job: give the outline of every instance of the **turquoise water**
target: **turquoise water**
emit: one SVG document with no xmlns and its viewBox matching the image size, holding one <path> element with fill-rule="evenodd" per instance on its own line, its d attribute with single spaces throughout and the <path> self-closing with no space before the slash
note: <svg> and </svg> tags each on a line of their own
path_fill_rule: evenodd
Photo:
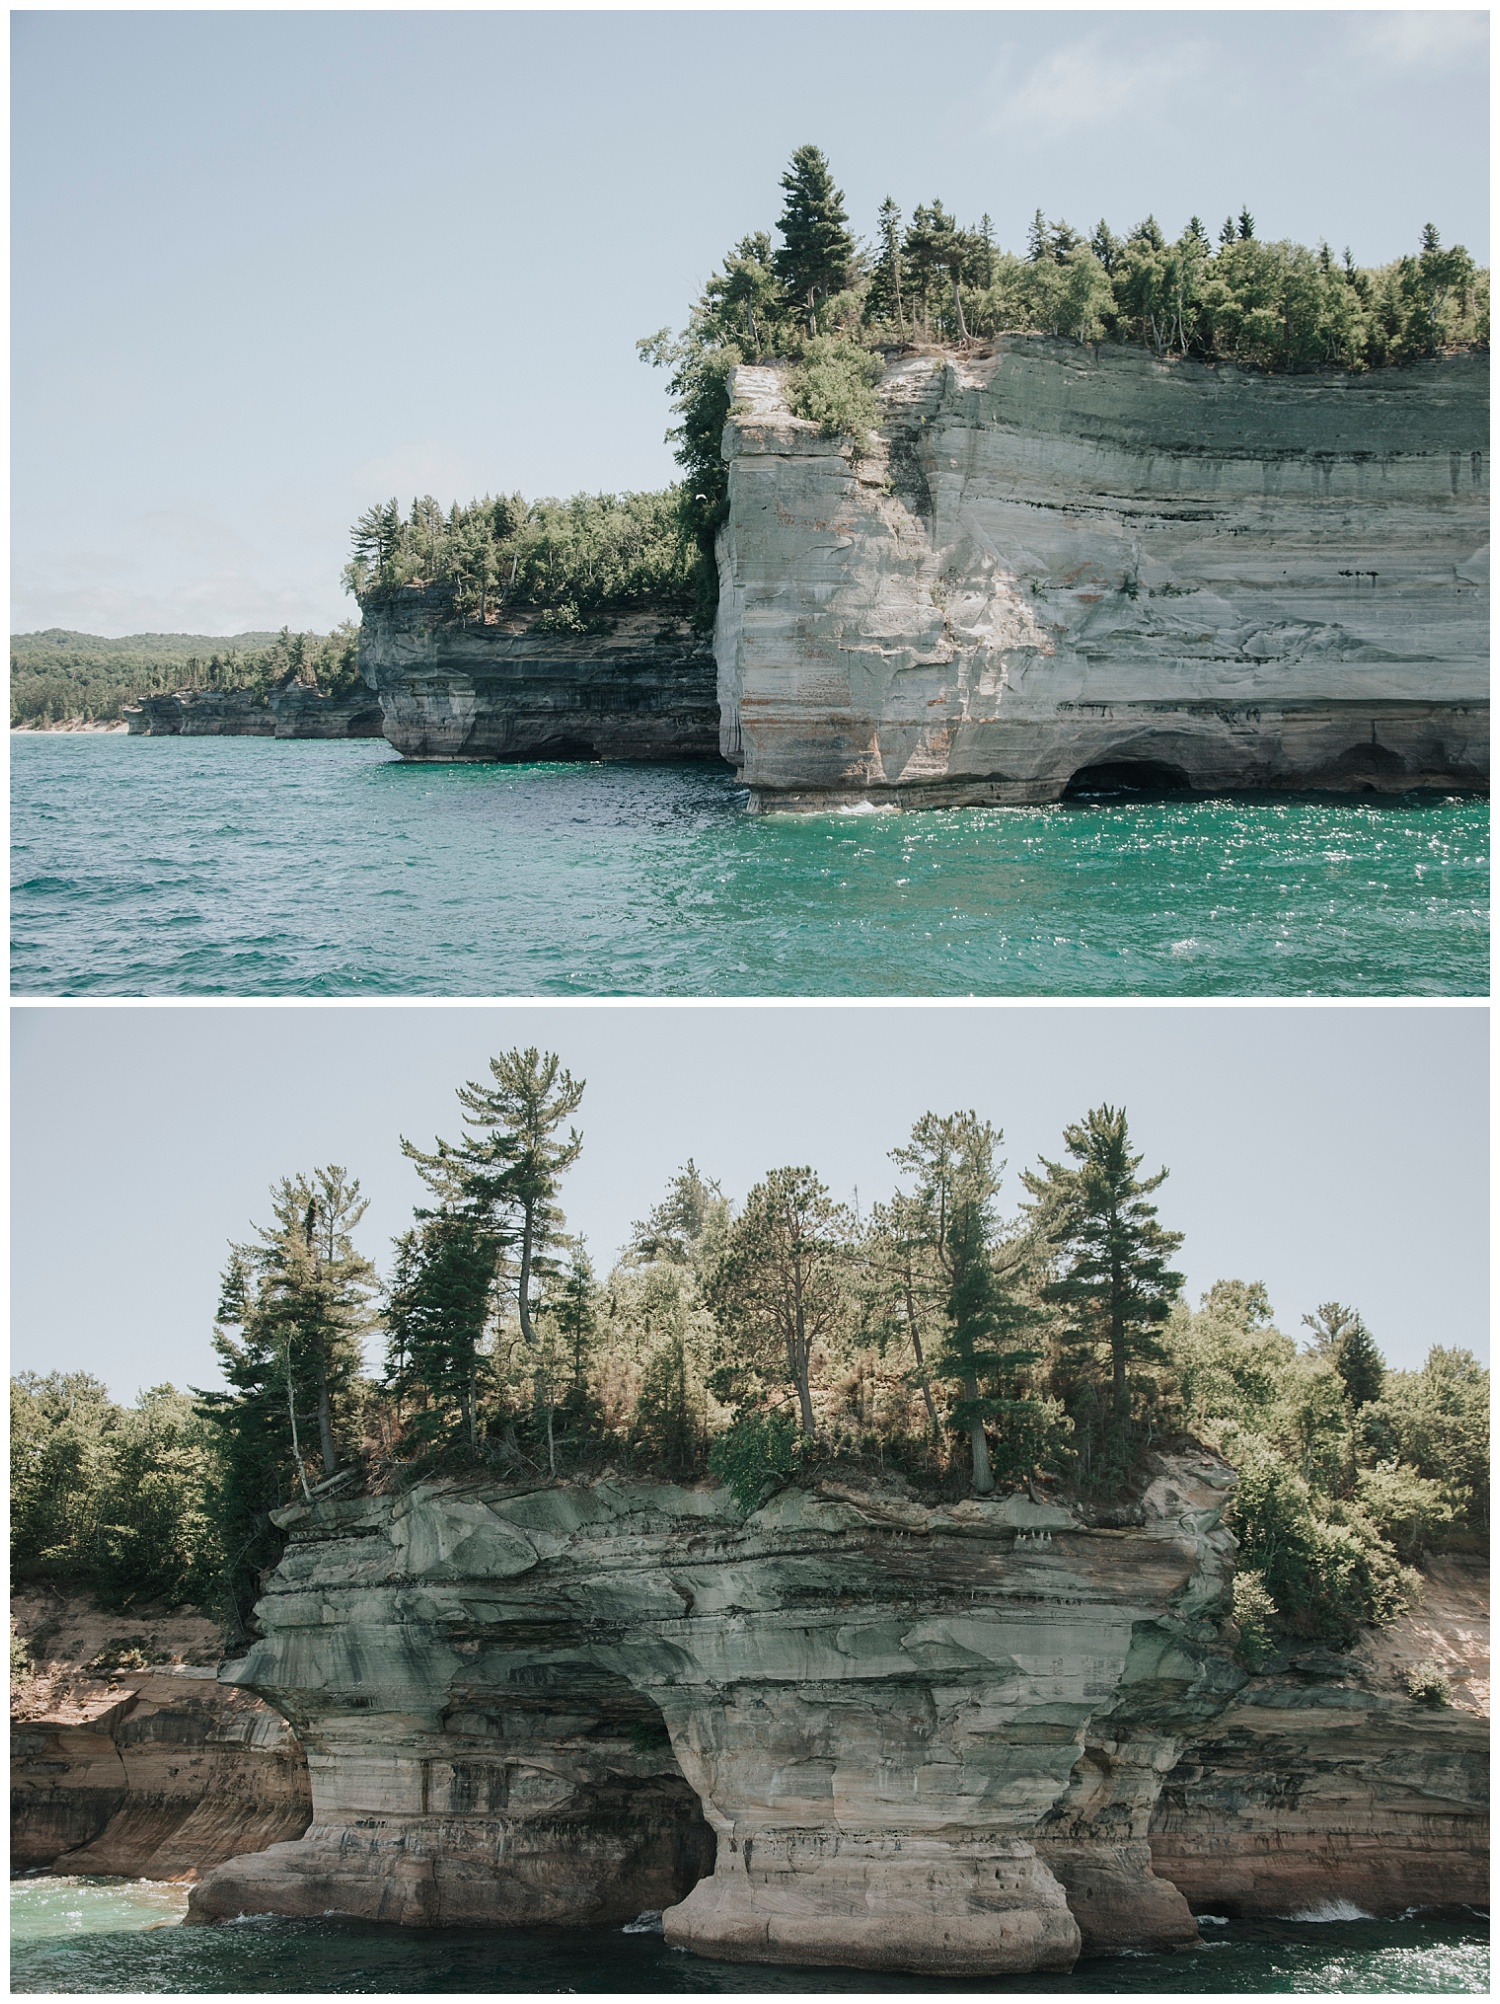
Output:
<svg viewBox="0 0 1500 2004">
<path fill-rule="evenodd" d="M 12 1882 L 12 1989 L 17 1992 L 241 1993 L 722 1992 L 777 1994 L 804 1992 L 1043 1994 L 1122 1994 L 1231 1992 L 1485 1992 L 1489 1977 L 1488 1931 L 1479 1920 L 1204 1923 L 1202 1950 L 1184 1955 L 1123 1955 L 1082 1960 L 1069 1975 L 947 1982 L 839 1970 L 759 1967 L 711 1962 L 667 1949 L 659 1935 L 598 1928 L 491 1932 L 468 1929 L 410 1930 L 330 1919 L 302 1922 L 262 1918 L 215 1928 L 160 1926 L 164 1908 L 184 1909 L 185 1891 L 136 1881 L 43 1878 Z"/>
<path fill-rule="evenodd" d="M 325 743 L 36 734 L 13 736 L 13 992 L 61 995 L 456 995 L 1470 995 L 1488 992 L 1487 804 L 1480 801 L 1158 800 L 928 813 L 750 817 L 728 771 L 697 766 L 404 766 L 382 742 Z"/>
</svg>

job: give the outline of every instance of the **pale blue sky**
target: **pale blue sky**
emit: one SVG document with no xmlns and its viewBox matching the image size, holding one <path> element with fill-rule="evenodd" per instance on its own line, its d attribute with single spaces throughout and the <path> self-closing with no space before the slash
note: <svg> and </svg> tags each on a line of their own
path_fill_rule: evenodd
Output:
<svg viewBox="0 0 1500 2004">
<path fill-rule="evenodd" d="M 1181 1260 L 1194 1301 L 1218 1277 L 1265 1280 L 1284 1329 L 1330 1297 L 1358 1305 L 1392 1362 L 1414 1366 L 1434 1342 L 1487 1354 L 1486 1008 L 1476 1007 L 754 1007 L 597 1005 L 433 1008 L 399 1007 L 13 1007 L 13 1369 L 90 1369 L 124 1397 L 153 1382 L 214 1383 L 209 1331 L 226 1244 L 266 1217 L 273 1179 L 336 1160 L 358 1175 L 373 1203 L 359 1240 L 382 1265 L 422 1191 L 397 1142 L 458 1134 L 454 1089 L 498 1050 L 527 1043 L 555 1049 L 588 1084 L 579 1117 L 586 1146 L 563 1191 L 568 1216 L 602 1268 L 689 1154 L 737 1200 L 771 1166 L 809 1162 L 841 1198 L 867 1205 L 893 1187 L 888 1154 L 922 1111 L 973 1107 L 1006 1130 L 1006 1208 L 1020 1201 L 1019 1169 L 1058 1151 L 1062 1125 L 1104 1100 L 1125 1104 L 1148 1170 L 1171 1169 L 1157 1200 L 1164 1223 L 1187 1234 Z"/>
<path fill-rule="evenodd" d="M 594 491 L 660 484 L 673 475 L 662 381 L 635 359 L 636 337 L 676 324 L 728 246 L 779 213 L 778 178 L 793 147 L 810 139 L 827 151 L 862 234 L 888 191 L 904 209 L 938 195 L 966 221 L 990 211 L 1002 243 L 1020 248 L 1031 211 L 1126 228 L 1150 210 L 1175 232 L 1195 209 L 1212 225 L 1248 201 L 1264 235 L 1328 241 L 1374 263 L 1412 247 L 1424 220 L 1487 257 L 1487 16 L 1467 13 L 246 13 L 55 12 L 14 15 L 14 631 L 56 624 L 100 632 L 329 625 L 351 610 L 337 585 L 352 516 L 388 494 Z"/>
</svg>

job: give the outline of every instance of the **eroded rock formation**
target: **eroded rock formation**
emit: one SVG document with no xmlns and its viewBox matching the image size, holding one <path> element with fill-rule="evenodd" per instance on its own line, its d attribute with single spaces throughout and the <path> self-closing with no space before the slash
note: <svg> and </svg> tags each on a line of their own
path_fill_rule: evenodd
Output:
<svg viewBox="0 0 1500 2004">
<path fill-rule="evenodd" d="M 719 542 L 721 593 L 716 641 L 724 749 L 762 808 L 815 808 L 855 801 L 931 804 L 1038 802 L 1126 779 L 1206 790 L 1310 787 L 1378 793 L 1487 784 L 1487 354 L 1463 354 L 1360 375 L 1261 376 L 1123 349 L 1005 335 L 984 358 L 906 357 L 889 368 L 880 390 L 883 422 L 862 451 L 791 415 L 777 367 L 739 368 L 725 441 L 731 510 Z"/>
<path fill-rule="evenodd" d="M 1341 1905 L 1381 1916 L 1416 1906 L 1488 1905 L 1489 1627 L 1488 1561 L 1454 1556 L 1427 1561 L 1421 1599 L 1409 1614 L 1385 1630 L 1370 1631 L 1351 1652 L 1302 1651 L 1274 1673 L 1252 1679 L 1167 1776 L 1150 1826 L 1155 1870 L 1179 1886 L 1196 1911 L 1241 1916 L 1317 1913 Z M 1411 1701 L 1405 1678 L 1417 1664 L 1436 1664 L 1449 1677 L 1453 1702 L 1441 1706 Z"/>
<path fill-rule="evenodd" d="M 718 759 L 716 665 L 709 643 L 671 616 L 625 614 L 600 634 L 538 631 L 525 620 L 455 620 L 443 594 L 412 588 L 365 605 L 358 648 L 361 674 L 380 699 L 387 739 L 407 759 L 497 761 Z"/>
<path fill-rule="evenodd" d="M 11 1868 L 163 1879 L 191 1879 L 237 1853 L 299 1836 L 310 1818 L 306 1762 L 284 1719 L 252 1694 L 217 1682 L 220 1637 L 214 1623 L 179 1613 L 145 1620 L 100 1612 L 85 1601 L 23 1591 L 14 1604 L 15 1624 L 31 1651 L 34 1673 L 12 1683 Z M 126 1658 L 155 1657 L 144 1665 L 111 1670 L 85 1667 L 121 1629 L 130 1630 Z"/>
<path fill-rule="evenodd" d="M 891 1491 L 787 1490 L 745 1521 L 724 1492 L 620 1480 L 521 1489 L 468 1484 L 285 1513 L 292 1544 L 259 1610 L 266 1637 L 225 1673 L 281 1709 L 308 1750 L 315 1818 L 304 1839 L 222 1866 L 194 1890 L 192 1917 L 336 1911 L 411 1921 L 611 1920 L 663 1906 L 668 1940 L 719 1957 L 928 1972 L 996 1973 L 1068 1968 L 1082 1945 L 1196 1940 L 1186 1901 L 1152 1871 L 1146 1835 L 1161 1778 L 1245 1678 L 1229 1661 L 1219 1624 L 1230 1538 L 1216 1527 L 1223 1466 L 1205 1457 L 1164 1467 L 1137 1529 L 1091 1532 L 1061 1508 L 1020 1498 L 929 1509 Z"/>
<path fill-rule="evenodd" d="M 379 704 L 362 684 L 338 696 L 298 684 L 263 695 L 252 689 L 188 690 L 139 697 L 122 711 L 130 734 L 160 736 L 242 735 L 305 739 L 381 737 L 382 719 Z"/>
</svg>

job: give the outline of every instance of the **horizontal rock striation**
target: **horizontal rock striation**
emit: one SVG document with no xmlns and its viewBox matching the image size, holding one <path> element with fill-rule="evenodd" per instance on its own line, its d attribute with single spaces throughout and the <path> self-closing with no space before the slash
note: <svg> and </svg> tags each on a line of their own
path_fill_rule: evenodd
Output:
<svg viewBox="0 0 1500 2004">
<path fill-rule="evenodd" d="M 257 1613 L 265 1635 L 226 1675 L 282 1710 L 308 1751 L 315 1816 L 305 1838 L 222 1866 L 194 1890 L 190 1918 L 337 1911 L 410 1922 L 618 1921 L 663 1906 L 668 1941 L 719 1958 L 969 1975 L 1069 1968 L 1083 1944 L 1191 1944 L 1197 1933 L 1184 1898 L 1153 1872 L 1146 1838 L 1161 1779 L 1244 1680 L 1219 1640 L 1230 1537 L 1216 1526 L 1225 1468 L 1207 1457 L 1164 1464 L 1137 1529 L 1090 1531 L 1062 1508 L 1019 1498 L 928 1509 L 887 1490 L 789 1489 L 744 1520 L 725 1492 L 617 1479 L 522 1488 L 470 1483 L 284 1513 L 291 1544 Z"/>
<path fill-rule="evenodd" d="M 11 1869 L 191 1880 L 237 1853 L 296 1837 L 307 1827 L 311 1809 L 305 1760 L 284 1719 L 250 1693 L 220 1684 L 212 1667 L 168 1660 L 108 1675 L 85 1672 L 63 1652 L 34 1679 L 15 1682 L 12 1694 Z M 91 1647 L 129 1621 L 76 1604 L 24 1593 L 17 1596 L 17 1625 L 23 1634 L 40 1627 L 91 1636 Z M 163 1622 L 169 1639 L 190 1631 L 191 1654 L 219 1653 L 213 1624 L 178 1614 Z"/>
<path fill-rule="evenodd" d="M 305 739 L 335 739 L 382 736 L 381 706 L 363 685 L 339 695 L 297 684 L 263 695 L 253 690 L 187 690 L 141 697 L 122 711 L 131 735 L 241 735 Z"/>
<path fill-rule="evenodd" d="M 1461 354 L 1370 373 L 1267 377 L 1110 346 L 1092 350 L 1041 337 L 1003 336 L 983 358 L 906 357 L 886 369 L 880 428 L 864 443 L 828 439 L 790 411 L 777 367 L 738 368 L 724 444 L 731 507 L 718 544 L 721 591 L 716 640 L 724 749 L 761 808 L 813 809 L 852 801 L 920 805 L 1042 802 L 1128 783 L 1202 790 L 1315 788 L 1368 794 L 1487 785 L 1487 354 Z"/>
<path fill-rule="evenodd" d="M 1155 1869 L 1179 1887 L 1195 1910 L 1230 1916 L 1318 1914 L 1351 1907 L 1373 1915 L 1398 1915 L 1413 1907 L 1488 1904 L 1488 1565 L 1483 1559 L 1429 1559 L 1417 1606 L 1389 1630 L 1371 1632 L 1350 1652 L 1309 1651 L 1273 1674 L 1253 1679 L 1166 1778 L 1149 1829 Z M 1451 1680 L 1451 1705 L 1412 1702 L 1404 1674 L 1419 1662 L 1439 1664 Z"/>
<path fill-rule="evenodd" d="M 540 632 L 521 623 L 453 619 L 444 595 L 414 588 L 373 599 L 364 606 L 358 654 L 361 674 L 380 699 L 386 737 L 404 758 L 419 761 L 718 760 L 717 674 L 710 644 L 671 616 L 625 614 L 602 634 Z"/>
</svg>

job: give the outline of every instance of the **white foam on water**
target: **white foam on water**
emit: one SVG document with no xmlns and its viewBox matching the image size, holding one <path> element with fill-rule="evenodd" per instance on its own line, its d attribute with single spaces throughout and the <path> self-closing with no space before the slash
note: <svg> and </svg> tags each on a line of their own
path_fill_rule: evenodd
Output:
<svg viewBox="0 0 1500 2004">
<path fill-rule="evenodd" d="M 1372 1919 L 1377 1918 L 1349 1900 L 1339 1899 L 1321 1903 L 1315 1907 L 1295 1911 L 1283 1917 L 1292 1921 L 1317 1923 Z"/>
</svg>

